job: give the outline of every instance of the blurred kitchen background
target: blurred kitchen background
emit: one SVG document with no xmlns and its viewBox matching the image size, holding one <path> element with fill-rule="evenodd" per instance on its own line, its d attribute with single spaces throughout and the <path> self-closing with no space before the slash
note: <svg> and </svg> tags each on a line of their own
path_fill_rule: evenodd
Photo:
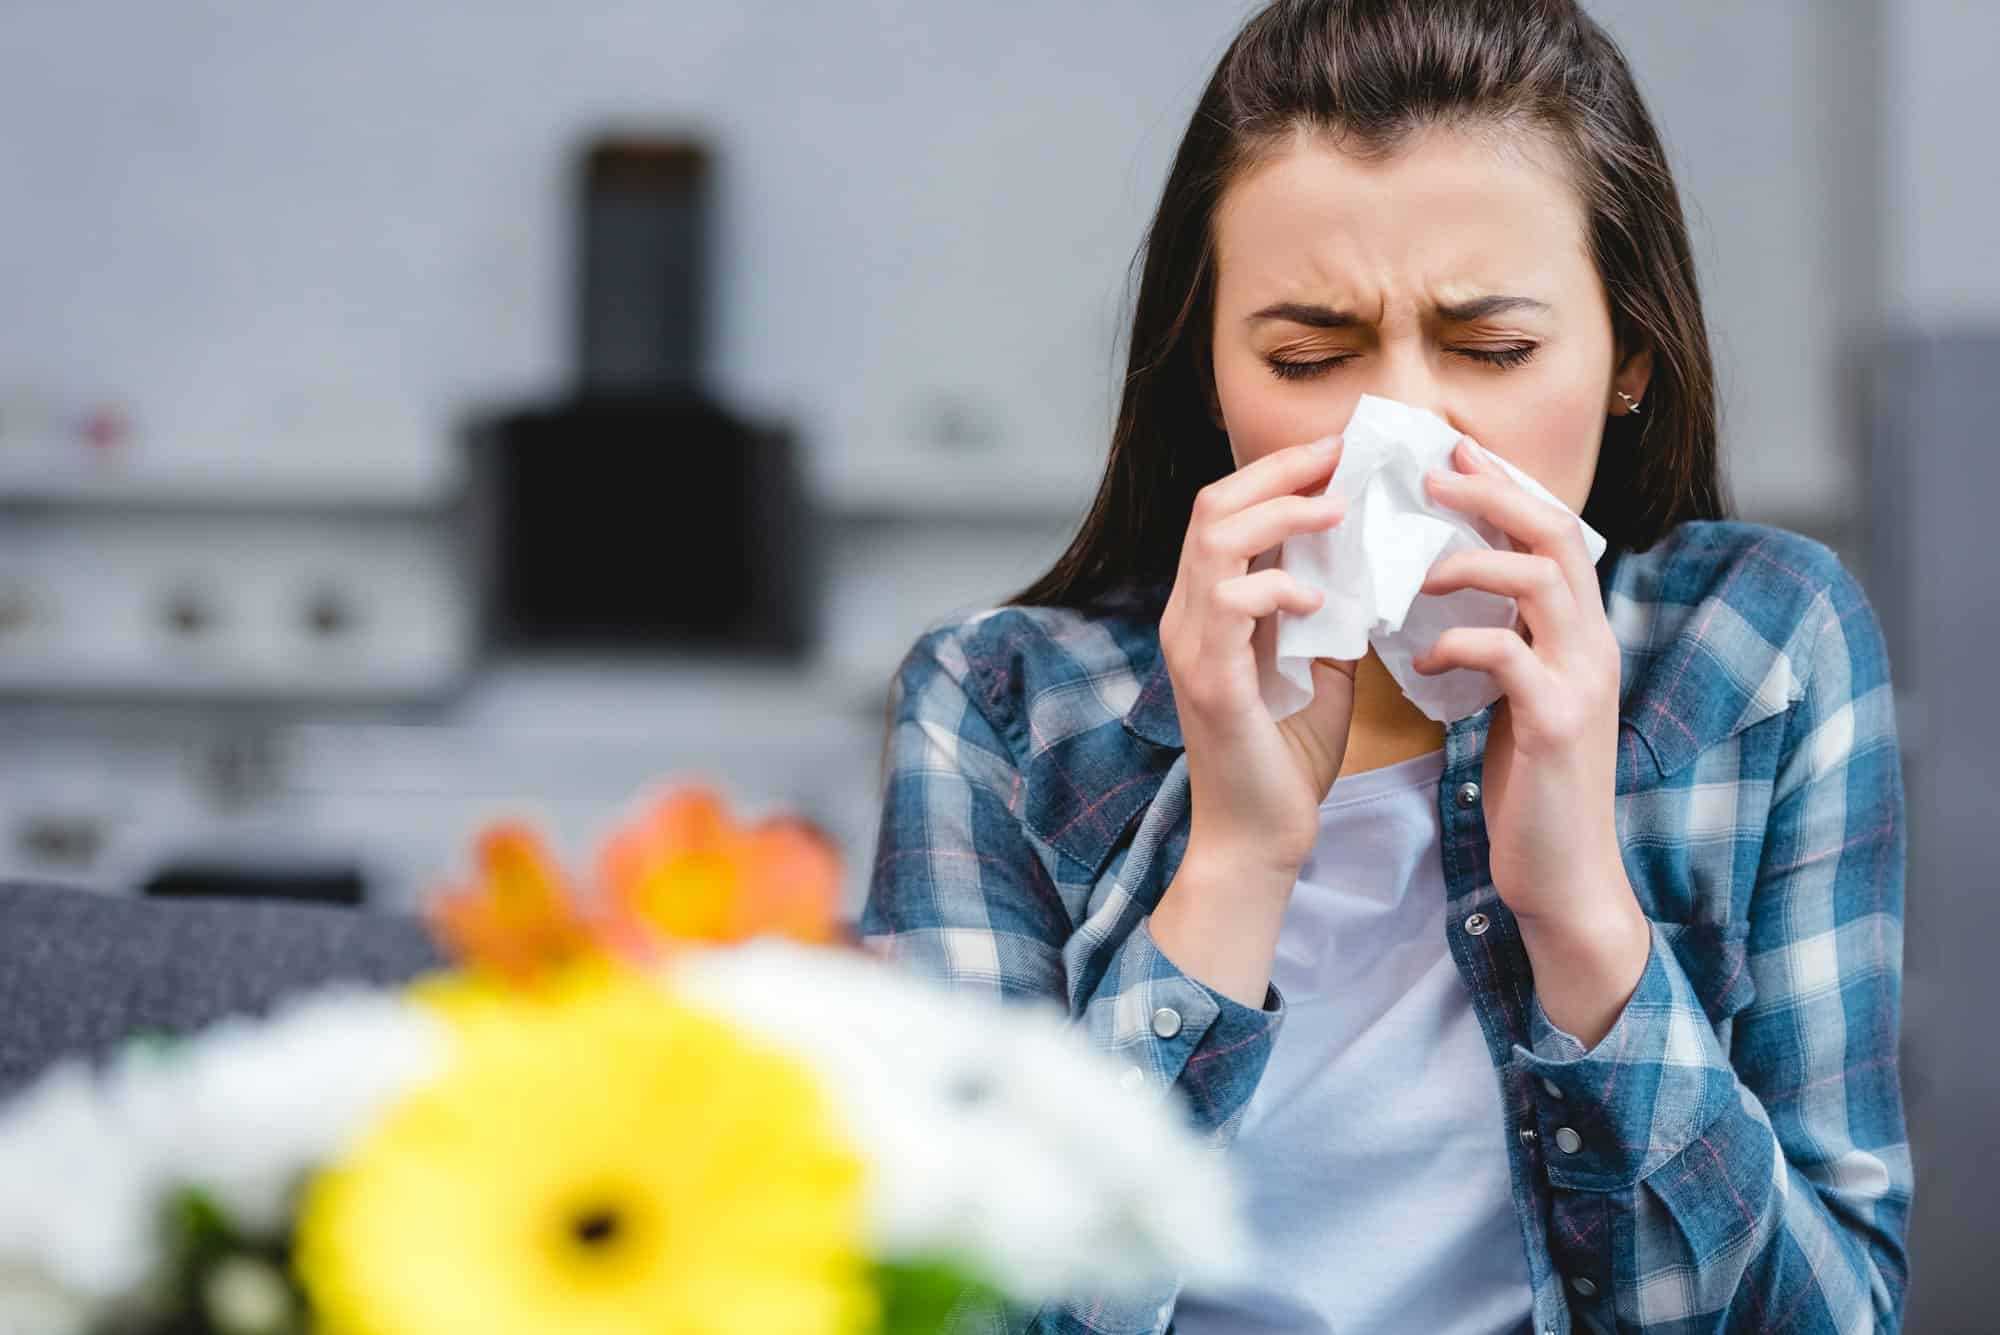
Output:
<svg viewBox="0 0 2000 1335">
<path fill-rule="evenodd" d="M 0 8 L 0 200 L 0 872 L 112 892 L 286 894 L 405 910 L 459 863 L 474 822 L 502 811 L 532 814 L 575 852 L 647 782 L 701 775 L 747 810 L 798 810 L 843 842 L 857 911 L 873 846 L 886 687 L 903 650 L 933 621 L 998 601 L 1058 554 L 1088 502 L 1112 418 L 1128 266 L 1199 85 L 1251 5 L 1133 0 L 454 3 L 15 0 Z M 2000 412 L 1998 9 L 1987 0 L 1599 0 L 1589 6 L 1625 45 L 1679 166 L 1723 375 L 1728 471 L 1743 514 L 1820 536 L 1861 575 L 1891 636 L 1911 807 L 1906 1065 L 1920 1176 L 1912 1330 L 1992 1330 L 1990 1127 L 2000 1106 L 1986 943 L 2000 939 L 1985 759 L 2000 752 L 1985 683 L 2000 634 L 1991 550 Z"/>
</svg>

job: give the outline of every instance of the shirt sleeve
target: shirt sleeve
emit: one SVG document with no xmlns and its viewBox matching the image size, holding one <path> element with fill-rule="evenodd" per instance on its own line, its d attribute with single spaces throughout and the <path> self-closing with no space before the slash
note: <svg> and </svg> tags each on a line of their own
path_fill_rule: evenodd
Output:
<svg viewBox="0 0 2000 1335">
<path fill-rule="evenodd" d="M 1688 1331 L 1895 1331 L 1907 1283 L 1906 1229 L 1913 1184 L 1898 1073 L 1905 851 L 1904 796 L 1887 659 L 1879 628 L 1859 586 L 1843 569 L 1808 614 L 1819 622 L 1801 697 L 1790 706 L 1751 903 L 1744 955 L 1754 997 L 1734 1018 L 1725 1047 L 1660 924 L 1654 923 L 1651 955 L 1635 991 L 1610 1031 L 1590 1050 L 1532 1006 L 1530 1048 L 1514 1050 L 1536 1080 L 1538 1133 L 1555 1199 L 1549 1243 L 1579 1306 L 1624 1328 Z"/>
<path fill-rule="evenodd" d="M 1125 1062 L 1127 1078 L 1178 1090 L 1196 1129 L 1219 1145 L 1232 1138 L 1284 1018 L 1284 1000 L 1269 988 L 1263 1009 L 1248 1007 L 1184 973 L 1155 945 L 1148 917 L 1139 919 L 1101 971 L 1070 967 L 1070 939 L 1077 927 L 1056 878 L 1021 821 L 1024 773 L 998 722 L 975 703 L 961 640 L 947 629 L 925 635 L 905 658 L 892 687 L 884 795 L 875 860 L 860 927 L 863 944 L 955 985 L 980 988 L 1007 998 L 1061 1003 L 1098 1048 Z M 1062 853 L 1048 854 L 1060 869 Z"/>
<path fill-rule="evenodd" d="M 1100 970 L 1080 965 L 1098 953 L 1082 940 L 1052 867 L 1087 874 L 1052 848 L 1046 863 L 1022 818 L 1026 777 L 1007 736 L 1009 720 L 975 702 L 962 642 L 947 630 L 930 632 L 905 658 L 892 685 L 880 833 L 859 935 L 866 947 L 950 983 L 1025 1001 L 1061 1004 L 1094 1046 L 1125 1063 L 1126 1077 L 1178 1092 L 1194 1129 L 1218 1149 L 1232 1141 L 1285 1016 L 1284 1000 L 1272 986 L 1261 1009 L 1244 1006 L 1180 970 L 1153 941 L 1149 917 L 1140 917 Z M 1163 1331 L 1170 1320 L 1177 1284 L 1151 1295 L 961 1313 L 951 1327 L 957 1335 L 1081 1335 L 1099 1331 Z"/>
</svg>

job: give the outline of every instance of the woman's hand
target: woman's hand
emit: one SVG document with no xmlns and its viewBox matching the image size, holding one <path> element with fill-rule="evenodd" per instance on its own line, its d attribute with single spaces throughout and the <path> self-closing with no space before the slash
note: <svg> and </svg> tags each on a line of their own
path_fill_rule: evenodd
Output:
<svg viewBox="0 0 2000 1335">
<path fill-rule="evenodd" d="M 1426 483 L 1437 502 L 1486 521 L 1509 537 L 1519 551 L 1456 551 L 1435 563 L 1420 590 L 1435 595 L 1473 587 L 1517 600 L 1523 629 L 1457 627 L 1446 631 L 1412 666 L 1427 675 L 1460 666 L 1494 673 L 1504 692 L 1491 723 L 1483 764 L 1482 789 L 1490 842 L 1490 868 L 1496 890 L 1531 937 L 1550 923 L 1566 941 L 1629 960 L 1636 940 L 1644 941 L 1644 920 L 1622 865 L 1615 810 L 1621 654 L 1604 609 L 1596 575 L 1573 515 L 1532 494 L 1461 442 L 1453 453 L 1453 472 L 1433 472 Z M 1637 963 L 1643 969 L 1647 946 L 1637 945 Z"/>
<path fill-rule="evenodd" d="M 1276 566 L 1249 574 L 1250 561 L 1292 535 L 1331 528 L 1345 516 L 1346 502 L 1339 496 L 1301 494 L 1321 490 L 1340 458 L 1341 441 L 1334 439 L 1278 450 L 1203 488 L 1195 500 L 1174 585 L 1160 621 L 1161 641 L 1186 745 L 1193 806 L 1190 843 L 1242 870 L 1268 873 L 1289 886 L 1318 836 L 1318 811 L 1344 759 L 1353 702 L 1353 662 L 1317 661 L 1312 666 L 1315 697 L 1307 708 L 1275 724 L 1261 698 L 1252 638 L 1257 621 L 1280 610 L 1304 616 L 1319 608 L 1324 596 Z"/>
</svg>

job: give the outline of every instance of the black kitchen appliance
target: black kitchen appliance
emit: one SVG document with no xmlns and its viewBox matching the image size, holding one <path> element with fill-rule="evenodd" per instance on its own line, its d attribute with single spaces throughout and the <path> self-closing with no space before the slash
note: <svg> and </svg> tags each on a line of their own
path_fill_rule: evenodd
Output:
<svg viewBox="0 0 2000 1335">
<path fill-rule="evenodd" d="M 697 651 L 797 657 L 809 648 L 813 530 L 793 434 L 782 426 L 753 422 L 733 411 L 702 386 L 713 215 L 711 154 L 691 141 L 622 136 L 593 141 L 583 154 L 577 183 L 577 389 L 563 400 L 491 412 L 468 428 L 468 497 L 488 642 L 500 650 Z"/>
</svg>

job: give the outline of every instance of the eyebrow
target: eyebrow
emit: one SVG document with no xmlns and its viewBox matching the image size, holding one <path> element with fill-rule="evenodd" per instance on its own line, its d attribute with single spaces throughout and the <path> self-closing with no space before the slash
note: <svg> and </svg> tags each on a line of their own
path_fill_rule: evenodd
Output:
<svg viewBox="0 0 2000 1335">
<path fill-rule="evenodd" d="M 1248 317 L 1250 323 L 1269 321 L 1284 321 L 1316 328 L 1334 329 L 1350 327 L 1361 322 L 1354 313 L 1320 305 L 1291 302 L 1280 302 L 1260 309 Z M 1436 307 L 1438 314 L 1453 323 L 1465 323 L 1509 311 L 1522 310 L 1546 313 L 1553 310 L 1548 304 L 1528 297 L 1496 294 Z"/>
</svg>

